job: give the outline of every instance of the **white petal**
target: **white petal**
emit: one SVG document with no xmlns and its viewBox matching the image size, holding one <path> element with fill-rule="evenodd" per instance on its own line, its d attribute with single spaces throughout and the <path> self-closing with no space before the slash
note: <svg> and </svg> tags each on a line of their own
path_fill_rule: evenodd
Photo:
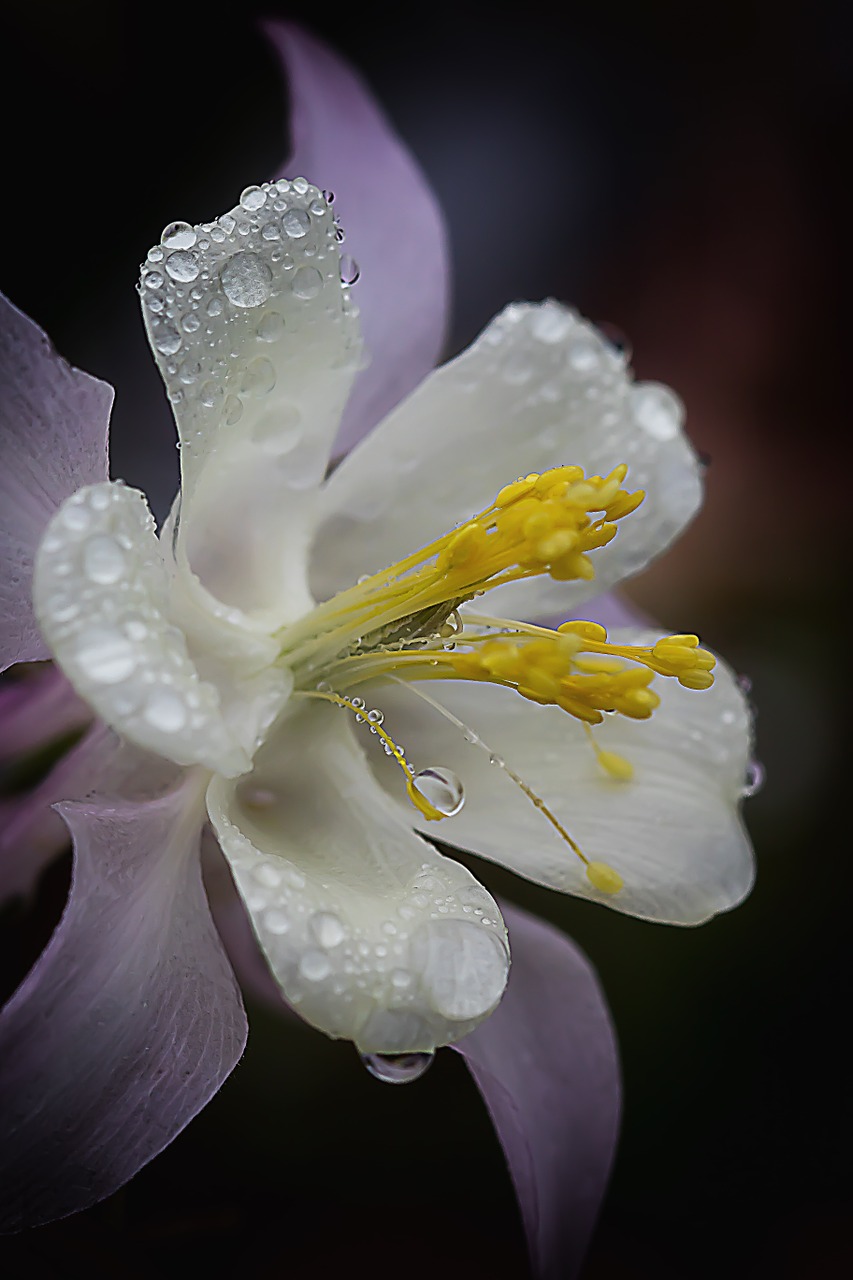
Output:
<svg viewBox="0 0 853 1280">
<path fill-rule="evenodd" d="M 226 722 L 218 689 L 202 677 L 188 652 L 185 634 L 169 620 L 169 579 L 144 496 L 135 490 L 106 482 L 83 488 L 65 502 L 49 524 L 37 555 L 34 579 L 34 608 L 45 639 L 76 690 L 111 727 L 134 743 L 181 765 L 198 763 L 234 776 L 248 768 L 251 730 L 241 719 L 242 739 Z"/>
<path fill-rule="evenodd" d="M 643 567 L 678 534 L 699 508 L 700 486 L 697 460 L 681 431 L 682 408 L 671 392 L 654 384 L 633 384 L 623 358 L 572 311 L 551 300 L 540 305 L 516 304 L 505 309 L 466 352 L 434 373 L 346 458 L 325 485 L 311 577 L 315 595 L 324 599 L 363 574 L 380 570 L 488 506 L 499 489 L 518 476 L 564 464 L 582 465 L 589 474 L 606 474 L 622 461 L 629 465 L 627 488 L 647 488 L 646 501 L 624 521 L 614 542 L 592 554 L 597 576 L 593 583 L 556 583 L 545 577 L 498 589 L 489 596 L 488 610 L 512 617 L 534 617 L 567 610 Z"/>
<path fill-rule="evenodd" d="M 183 498 L 180 539 L 186 539 L 190 562 L 207 587 L 223 601 L 248 609 L 273 609 L 285 618 L 299 614 L 309 603 L 304 582 L 304 548 L 313 511 L 313 489 L 325 473 L 329 452 L 361 354 L 357 313 L 342 282 L 333 213 L 318 189 L 298 179 L 246 190 L 237 208 L 208 225 L 172 224 L 142 270 L 140 289 L 147 333 L 174 407 L 180 437 Z"/>
<path fill-rule="evenodd" d="M 465 1035 L 493 1009 L 504 989 L 509 964 L 505 928 L 496 904 L 462 865 L 445 858 L 411 831 L 411 816 L 400 813 L 379 787 L 344 713 L 314 704 L 293 714 L 259 752 L 252 774 L 237 785 L 214 778 L 207 798 L 210 816 L 268 962 L 288 1001 L 309 1021 L 332 1036 L 352 1039 L 363 1052 L 427 1051 Z M 365 733 L 369 755 L 381 755 L 381 743 Z"/>
<path fill-rule="evenodd" d="M 632 782 L 615 781 L 602 771 L 580 723 L 556 708 L 535 705 L 509 690 L 464 681 L 431 683 L 429 693 L 467 725 L 544 800 L 591 861 L 605 861 L 625 879 L 619 894 L 605 894 L 592 887 L 578 858 L 498 764 L 490 766 L 488 753 L 466 742 L 458 730 L 405 689 L 384 690 L 376 695 L 389 723 L 393 723 L 417 758 L 452 768 L 463 782 L 467 802 L 459 815 L 442 824 L 441 838 L 458 847 L 471 849 L 538 883 L 599 902 L 643 918 L 693 925 L 739 903 L 754 881 L 751 848 L 738 813 L 750 757 L 750 716 L 743 696 L 729 670 L 719 663 L 713 688 L 699 692 L 684 689 L 671 678 L 654 681 L 662 703 L 647 722 L 635 722 L 614 714 L 593 732 L 599 745 L 628 759 L 635 770 Z M 659 632 L 613 631 L 613 642 L 651 644 Z M 390 793 L 395 794 L 393 776 L 382 761 L 380 777 Z"/>
</svg>

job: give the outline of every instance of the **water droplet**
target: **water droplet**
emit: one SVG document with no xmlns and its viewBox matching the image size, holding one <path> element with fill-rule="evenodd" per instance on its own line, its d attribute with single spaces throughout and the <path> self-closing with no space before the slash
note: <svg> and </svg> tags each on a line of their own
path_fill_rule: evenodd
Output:
<svg viewBox="0 0 853 1280">
<path fill-rule="evenodd" d="M 351 255 L 345 254 L 340 258 L 340 276 L 342 283 L 349 285 L 355 284 L 360 277 L 360 269 L 358 263 Z"/>
<path fill-rule="evenodd" d="M 208 316 L 213 317 L 219 316 L 223 310 L 223 304 L 220 298 L 214 297 L 209 302 L 206 309 Z"/>
<path fill-rule="evenodd" d="M 338 244 L 344 243 L 346 237 L 344 229 L 340 226 L 336 226 L 335 231 L 335 239 Z"/>
<path fill-rule="evenodd" d="M 223 267 L 220 277 L 223 290 L 231 302 L 238 307 L 247 308 L 258 306 L 267 301 L 270 295 L 272 273 L 269 267 L 257 255 L 247 251 L 242 251 L 233 255 Z"/>
<path fill-rule="evenodd" d="M 164 278 L 161 272 L 152 270 L 145 273 L 143 278 L 143 282 L 147 288 L 154 290 L 160 288 L 164 282 Z"/>
<path fill-rule="evenodd" d="M 741 692 L 746 696 L 750 695 L 752 688 L 752 680 L 748 675 L 742 674 L 737 676 L 736 683 Z"/>
<path fill-rule="evenodd" d="M 218 220 L 218 225 L 229 235 L 233 232 L 236 225 L 236 219 L 230 214 L 223 214 Z M 213 228 L 211 233 L 213 235 Z"/>
<path fill-rule="evenodd" d="M 191 333 L 195 332 L 199 329 L 201 322 L 198 316 L 195 312 L 191 312 L 182 319 L 182 327 L 186 333 Z"/>
<path fill-rule="evenodd" d="M 382 724 L 384 720 L 384 713 L 378 709 L 373 709 L 368 711 L 366 719 L 371 733 L 376 734 L 376 727 Z"/>
<path fill-rule="evenodd" d="M 171 324 L 165 321 L 160 321 L 152 327 L 152 334 L 156 350 L 160 353 L 166 355 L 171 355 L 176 353 L 182 345 L 182 338 L 180 332 Z"/>
<path fill-rule="evenodd" d="M 318 270 L 311 266 L 302 266 L 295 271 L 291 284 L 294 295 L 303 300 L 309 300 L 317 297 L 323 286 L 322 276 Z"/>
<path fill-rule="evenodd" d="M 226 425 L 232 426 L 236 424 L 241 418 L 243 411 L 243 406 L 241 400 L 235 396 L 229 396 L 225 398 L 224 408 Z"/>
<path fill-rule="evenodd" d="M 274 388 L 276 381 L 276 371 L 270 360 L 265 357 L 257 357 L 249 362 L 244 370 L 240 388 L 243 393 L 252 395 L 257 398 L 261 398 L 267 394 Z"/>
<path fill-rule="evenodd" d="M 182 221 L 174 221 L 166 226 L 161 235 L 161 243 L 167 248 L 177 250 L 185 250 L 191 248 L 196 242 L 196 232 L 190 224 Z"/>
<path fill-rule="evenodd" d="M 118 582 L 124 574 L 126 565 L 126 555 L 114 538 L 100 534 L 92 537 L 86 542 L 83 552 L 83 567 L 85 575 L 93 582 L 105 585 Z"/>
<path fill-rule="evenodd" d="M 297 176 L 292 181 L 292 187 L 295 192 L 300 195 L 306 194 L 310 185 L 306 178 L 302 176 Z"/>
<path fill-rule="evenodd" d="M 763 766 L 756 758 L 749 762 L 743 787 L 741 793 L 744 798 L 748 798 L 755 795 L 762 788 L 765 777 L 765 771 Z"/>
<path fill-rule="evenodd" d="M 304 209 L 291 209 L 284 214 L 281 219 L 281 227 L 285 234 L 291 238 L 296 239 L 304 237 L 310 228 L 310 217 Z"/>
<path fill-rule="evenodd" d="M 165 269 L 171 278 L 180 282 L 189 282 L 197 278 L 199 271 L 197 259 L 192 253 L 185 250 L 179 250 L 170 254 L 165 261 Z"/>
<path fill-rule="evenodd" d="M 147 258 L 150 262 L 159 263 L 163 261 L 164 255 L 163 249 L 159 246 L 154 246 L 148 251 Z"/>
<path fill-rule="evenodd" d="M 255 211 L 261 208 L 266 202 L 267 198 L 265 192 L 257 185 L 247 187 L 240 195 L 239 203 L 245 209 L 251 211 Z"/>
<path fill-rule="evenodd" d="M 264 239 L 268 241 L 272 241 L 278 239 L 280 235 L 280 229 L 274 222 L 268 222 L 263 226 L 261 234 Z"/>
<path fill-rule="evenodd" d="M 581 338 L 571 344 L 568 350 L 568 362 L 573 369 L 580 373 L 591 373 L 599 368 L 601 359 L 601 350 L 598 343 L 589 338 Z"/>
<path fill-rule="evenodd" d="M 596 323 L 596 327 L 601 334 L 610 349 L 623 358 L 626 363 L 630 361 L 632 353 L 632 344 L 626 334 L 616 325 L 610 322 Z"/>
<path fill-rule="evenodd" d="M 454 772 L 441 767 L 431 767 L 414 774 L 413 782 L 416 788 L 433 807 L 446 816 L 453 816 L 461 810 L 464 804 L 464 791 L 461 781 Z"/>
<path fill-rule="evenodd" d="M 87 677 L 100 684 L 112 684 L 120 682 L 132 673 L 136 666 L 136 652 L 133 645 L 115 629 L 100 626 L 93 626 L 83 631 L 78 638 L 76 655 L 78 663 Z"/>
<path fill-rule="evenodd" d="M 214 408 L 222 398 L 223 392 L 220 385 L 212 381 L 207 381 L 201 387 L 199 391 L 199 397 L 203 405 L 208 408 Z"/>
<path fill-rule="evenodd" d="M 332 963 L 328 956 L 322 951 L 312 949 L 305 952 L 301 958 L 298 967 L 300 975 L 308 981 L 316 982 L 328 977 L 332 970 Z"/>
<path fill-rule="evenodd" d="M 285 322 L 282 316 L 276 312 L 267 312 L 258 324 L 257 337 L 262 341 L 271 343 L 276 341 L 285 333 Z"/>
<path fill-rule="evenodd" d="M 677 396 L 667 387 L 662 384 L 650 382 L 636 385 L 631 392 L 631 399 L 634 417 L 638 425 L 656 440 L 663 441 L 673 439 L 678 433 L 684 418 L 684 408 Z"/>
<path fill-rule="evenodd" d="M 370 1074 L 384 1083 L 393 1084 L 402 1084 L 409 1083 L 423 1076 L 434 1060 L 435 1056 L 434 1052 L 412 1052 L 393 1054 L 364 1054 L 360 1055 L 363 1064 Z"/>
<path fill-rule="evenodd" d="M 313 934 L 322 947 L 333 948 L 341 943 L 347 934 L 341 919 L 332 912 L 321 911 L 315 913 L 311 918 L 310 924 Z"/>
<path fill-rule="evenodd" d="M 164 689 L 157 689 L 149 697 L 143 711 L 144 718 L 154 728 L 167 733 L 179 732 L 187 722 L 187 709 L 182 699 L 174 692 Z"/>
<path fill-rule="evenodd" d="M 331 190 L 325 189 L 327 190 L 323 190 L 322 194 L 328 205 L 330 205 L 334 202 L 335 198 L 335 193 Z"/>
</svg>

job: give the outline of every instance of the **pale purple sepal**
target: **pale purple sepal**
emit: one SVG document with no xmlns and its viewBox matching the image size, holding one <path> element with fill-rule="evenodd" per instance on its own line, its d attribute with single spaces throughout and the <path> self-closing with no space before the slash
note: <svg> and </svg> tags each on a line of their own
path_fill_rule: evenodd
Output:
<svg viewBox="0 0 853 1280">
<path fill-rule="evenodd" d="M 113 805 L 67 804 L 60 807 L 75 842 L 75 870 L 68 906 L 52 941 L 0 1017 L 0 1185 L 4 1190 L 1 1229 L 15 1230 L 73 1213 L 111 1194 L 168 1144 L 218 1090 L 241 1056 L 248 1028 L 236 982 L 211 919 L 201 881 L 198 848 L 202 815 L 196 781 L 186 785 L 148 803 L 119 802 Z"/>
<path fill-rule="evenodd" d="M 26 676 L 19 679 L 6 678 L 0 686 L 0 765 L 27 755 L 85 726 L 92 718 L 92 712 L 78 696 L 61 671 L 49 662 L 33 668 Z"/>
<path fill-rule="evenodd" d="M 620 1117 L 620 1082 L 616 1041 L 603 994 L 588 960 L 568 938 L 552 926 L 504 902 L 500 905 L 509 931 L 512 959 L 508 988 L 496 1012 L 455 1048 L 465 1059 L 489 1111 L 504 1150 L 520 1204 L 536 1280 L 569 1280 L 578 1273 L 601 1205 L 613 1159 Z"/>
<path fill-rule="evenodd" d="M 357 73 L 341 58 L 301 28 L 290 23 L 270 22 L 264 28 L 283 63 L 290 91 L 293 154 L 282 172 L 285 177 L 303 176 L 335 194 L 335 207 L 347 236 L 343 249 L 357 261 L 361 273 L 352 295 L 359 308 L 370 363 L 356 381 L 336 444 L 336 453 L 350 448 L 426 376 L 441 354 L 449 312 L 450 277 L 448 244 L 443 216 L 422 172 Z"/>
<path fill-rule="evenodd" d="M 11 897 L 30 895 L 43 870 L 69 843 L 68 828 L 53 806 L 61 801 L 85 796 L 97 788 L 115 756 L 119 744 L 115 735 L 99 721 L 75 746 L 60 759 L 39 784 L 28 792 L 4 802 L 0 814 L 0 903 Z"/>
<path fill-rule="evenodd" d="M 43 331 L 0 294 L 0 671 L 13 663 L 49 657 L 32 612 L 31 593 L 33 558 L 45 526 L 62 501 L 81 486 L 107 478 L 107 437 L 113 390 L 109 385 L 71 367 L 55 352 Z"/>
</svg>

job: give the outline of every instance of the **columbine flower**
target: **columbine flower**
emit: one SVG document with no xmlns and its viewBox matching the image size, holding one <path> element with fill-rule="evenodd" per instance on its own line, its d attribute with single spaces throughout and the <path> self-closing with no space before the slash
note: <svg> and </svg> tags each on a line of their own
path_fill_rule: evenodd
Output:
<svg viewBox="0 0 853 1280">
<path fill-rule="evenodd" d="M 7 661 L 52 655 L 81 697 L 126 745 L 111 761 L 112 739 L 101 729 L 85 765 L 99 797 L 62 805 L 78 860 L 69 908 L 52 944 L 7 1011 L 4 1047 L 16 1093 L 11 1153 L 21 1202 L 32 1220 L 80 1207 L 117 1186 L 167 1142 L 218 1087 L 243 1050 L 243 1011 L 205 903 L 197 856 L 202 825 L 211 822 L 269 967 L 289 1003 L 326 1034 L 352 1040 L 378 1074 L 418 1074 L 436 1048 L 469 1035 L 500 1003 L 511 957 L 502 911 L 469 871 L 422 837 L 473 850 L 536 881 L 647 918 L 694 924 L 737 903 L 749 889 L 752 859 L 737 813 L 749 751 L 748 715 L 736 683 L 695 638 L 569 620 L 555 628 L 529 621 L 568 613 L 643 566 L 676 535 L 698 508 L 699 472 L 674 394 L 657 384 L 633 384 L 623 358 L 572 311 L 555 302 L 507 307 L 465 354 L 430 375 L 330 472 L 332 450 L 347 404 L 391 406 L 441 329 L 444 286 L 413 303 L 432 309 L 406 347 L 410 309 L 365 296 L 367 332 L 376 324 L 374 382 L 358 379 L 364 360 L 353 260 L 343 257 L 331 194 L 299 177 L 246 188 L 233 211 L 200 226 L 171 223 L 143 266 L 140 291 L 147 332 L 177 418 L 182 490 L 159 537 L 142 493 L 106 478 L 102 441 L 110 392 L 35 345 L 33 326 L 14 312 L 17 476 L 28 484 L 29 506 L 15 494 L 21 564 Z M 390 291 L 406 239 L 405 195 L 440 243 L 440 227 L 405 154 L 379 123 L 359 84 L 321 48 L 292 32 L 278 32 L 296 73 L 296 103 L 332 102 L 345 136 L 327 135 L 296 153 L 312 176 L 332 182 L 354 131 L 370 131 L 378 156 L 361 209 L 387 207 L 364 247 Z M 612 1043 L 588 973 L 551 933 L 520 917 L 516 1013 L 530 1025 L 550 955 L 560 993 L 579 983 L 590 1042 L 576 1069 L 612 1094 Z M 513 1104 L 518 1059 L 497 1019 L 471 1038 L 470 1063 L 498 1121 L 531 1222 L 542 1190 L 513 1145 L 546 1148 L 553 1088 L 532 1104 L 538 1139 L 524 1132 Z M 613 1103 L 601 1122 L 610 1135 L 590 1161 L 593 1204 L 608 1166 Z M 551 1253 L 559 1229 L 545 1212 L 533 1252 Z M 389 388 L 382 359 L 408 354 Z M 40 1204 L 46 1165 L 62 1189 Z M 29 550 L 38 542 L 31 601 L 29 613 Z"/>
</svg>

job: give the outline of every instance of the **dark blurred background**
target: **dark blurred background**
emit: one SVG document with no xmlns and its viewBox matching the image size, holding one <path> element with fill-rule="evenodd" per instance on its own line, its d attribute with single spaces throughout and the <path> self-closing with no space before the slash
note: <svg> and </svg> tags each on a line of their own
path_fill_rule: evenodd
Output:
<svg viewBox="0 0 853 1280">
<path fill-rule="evenodd" d="M 37 0 L 2 7 L 0 83 L 4 179 L 0 287 L 45 327 L 67 359 L 115 384 L 114 472 L 149 490 L 162 514 L 178 472 L 167 406 L 145 344 L 134 291 L 137 265 L 169 219 L 207 220 L 277 168 L 288 150 L 279 71 L 254 24 L 258 12 L 298 17 L 358 64 L 429 175 L 449 219 L 455 264 L 455 320 L 449 351 L 460 349 L 507 300 L 555 295 L 629 336 L 637 375 L 670 382 L 687 402 L 690 435 L 709 460 L 707 506 L 679 546 L 630 587 L 634 598 L 675 630 L 694 630 L 752 679 L 767 786 L 747 807 L 759 863 L 758 886 L 745 906 L 697 931 L 646 925 L 482 870 L 488 884 L 566 928 L 595 960 L 614 1014 L 624 1057 L 626 1116 L 615 1176 L 585 1272 L 586 1280 L 840 1277 L 851 1273 L 849 1063 L 842 1041 L 850 1003 L 850 870 L 846 626 L 849 418 L 841 372 L 850 346 L 839 281 L 851 118 L 851 7 L 840 4 L 534 4 L 482 10 L 441 2 L 380 13 L 362 6 L 150 4 Z M 249 1276 L 527 1276 L 521 1231 L 502 1157 L 474 1087 L 455 1055 L 445 1052 L 420 1084 L 391 1090 L 366 1077 L 351 1049 L 254 1007 L 248 1055 L 218 1097 L 171 1148 L 106 1205 L 0 1246 L 13 1275 L 172 1276 L 216 1265 Z M 39 926 L 61 902 L 62 868 L 47 875 Z"/>
</svg>

